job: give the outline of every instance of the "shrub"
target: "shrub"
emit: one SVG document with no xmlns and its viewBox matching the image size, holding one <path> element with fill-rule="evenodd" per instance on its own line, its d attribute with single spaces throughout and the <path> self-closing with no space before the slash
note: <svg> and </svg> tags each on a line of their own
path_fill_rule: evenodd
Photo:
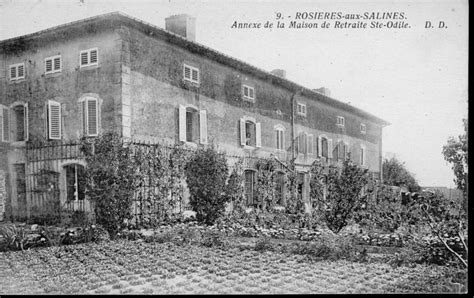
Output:
<svg viewBox="0 0 474 298">
<path fill-rule="evenodd" d="M 5 241 L 4 249 L 9 250 L 22 250 L 24 249 L 27 242 L 27 235 L 25 229 L 21 227 L 17 227 L 14 225 L 10 225 L 8 226 L 4 226 L 0 227 L 0 234 L 3 238 L 4 243 Z"/>
<path fill-rule="evenodd" d="M 257 251 L 273 251 L 274 249 L 273 245 L 271 242 L 270 237 L 260 237 L 255 244 L 255 248 L 253 248 Z"/>
<path fill-rule="evenodd" d="M 111 237 L 115 237 L 118 231 L 124 227 L 125 220 L 131 218 L 131 206 L 136 178 L 136 167 L 134 167 L 131 149 L 123 143 L 120 137 L 115 133 L 110 132 L 96 138 L 83 140 L 83 144 L 82 148 L 87 161 L 86 178 L 86 193 L 95 203 L 95 213 L 97 223 L 103 226 L 109 233 Z"/>
<path fill-rule="evenodd" d="M 312 177 L 311 185 L 321 184 L 324 180 L 327 187 L 327 195 L 325 198 L 320 191 L 312 194 L 312 200 L 317 202 L 318 208 L 329 229 L 336 233 L 340 232 L 349 222 L 353 217 L 355 213 L 365 202 L 367 198 L 367 188 L 365 194 L 362 194 L 363 189 L 368 186 L 370 180 L 368 170 L 360 167 L 352 162 L 349 156 L 343 163 L 342 168 L 330 167 L 328 173 L 324 173 L 320 169 L 319 163 L 315 162 L 311 169 Z"/>
<path fill-rule="evenodd" d="M 207 247 L 224 247 L 225 243 L 222 237 L 218 232 L 212 231 L 206 231 L 202 233 L 201 240 L 201 245 Z"/>
<path fill-rule="evenodd" d="M 196 217 L 199 222 L 204 223 L 211 226 L 217 218 L 223 215 L 228 198 L 225 194 L 225 187 L 228 169 L 225 156 L 219 153 L 212 147 L 206 148 L 198 148 L 185 167 L 186 179 L 190 194 L 190 205 L 196 213 Z"/>
</svg>

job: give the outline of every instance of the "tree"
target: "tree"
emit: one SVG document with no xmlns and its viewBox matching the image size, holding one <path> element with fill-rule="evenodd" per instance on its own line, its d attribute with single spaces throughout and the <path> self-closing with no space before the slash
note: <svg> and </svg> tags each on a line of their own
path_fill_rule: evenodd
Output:
<svg viewBox="0 0 474 298">
<path fill-rule="evenodd" d="M 467 134 L 468 126 L 468 119 L 463 119 L 464 130 L 464 134 L 458 136 L 457 140 L 453 137 L 449 137 L 447 144 L 443 146 L 442 152 L 446 161 L 451 164 L 454 172 L 455 177 L 454 181 L 456 184 L 458 189 L 462 190 L 465 201 L 467 200 L 468 176 L 468 138 Z M 467 206 L 463 207 L 467 210 Z"/>
<path fill-rule="evenodd" d="M 385 184 L 395 186 L 406 186 L 410 192 L 416 192 L 421 190 L 421 189 L 413 175 L 406 169 L 404 164 L 397 159 L 393 157 L 390 159 L 385 159 L 383 162 L 383 179 Z"/>
<path fill-rule="evenodd" d="M 316 185 L 326 185 L 327 189 L 327 194 L 325 198 L 320 191 L 311 192 L 312 200 L 317 200 L 320 211 L 329 229 L 336 233 L 342 230 L 354 216 L 356 210 L 360 209 L 362 205 L 366 203 L 368 192 L 364 190 L 370 181 L 370 176 L 368 170 L 360 167 L 351 161 L 350 156 L 343 162 L 342 168 L 334 167 L 330 167 L 327 173 L 321 171 L 319 163 L 314 163 L 311 170 L 311 179 L 310 183 L 312 187 L 322 189 Z"/>
<path fill-rule="evenodd" d="M 208 148 L 198 148 L 185 167 L 186 181 L 190 194 L 190 205 L 196 213 L 196 217 L 198 221 L 209 225 L 213 224 L 215 220 L 223 214 L 225 209 L 225 205 L 230 198 L 226 194 L 226 184 L 228 168 L 224 154 L 218 153 L 213 147 Z"/>
</svg>

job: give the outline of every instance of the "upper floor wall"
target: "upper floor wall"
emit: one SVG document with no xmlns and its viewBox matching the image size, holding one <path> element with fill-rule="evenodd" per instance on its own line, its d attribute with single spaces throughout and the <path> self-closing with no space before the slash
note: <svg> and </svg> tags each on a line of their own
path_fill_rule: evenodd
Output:
<svg viewBox="0 0 474 298">
<path fill-rule="evenodd" d="M 120 101 L 121 93 L 121 42 L 115 31 L 90 26 L 70 32 L 34 41 L 17 41 L 14 46 L 3 46 L 0 50 L 0 104 L 2 108 L 0 115 L 2 119 L 0 142 L 7 140 L 12 143 L 21 138 L 17 138 L 18 114 L 23 118 L 23 127 L 19 128 L 25 133 L 23 140 L 51 139 L 58 140 L 76 139 L 85 134 L 85 122 L 89 121 L 90 132 L 94 133 L 92 126 L 96 126 L 98 131 L 114 128 L 116 122 L 115 107 Z M 89 120 L 86 115 L 87 96 L 96 100 L 96 106 L 89 105 Z M 19 105 L 24 107 L 22 115 L 15 111 Z"/>
</svg>

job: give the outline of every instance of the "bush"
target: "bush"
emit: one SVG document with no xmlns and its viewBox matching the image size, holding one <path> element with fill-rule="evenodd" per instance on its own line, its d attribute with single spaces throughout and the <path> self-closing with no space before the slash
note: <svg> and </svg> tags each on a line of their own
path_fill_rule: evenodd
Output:
<svg viewBox="0 0 474 298">
<path fill-rule="evenodd" d="M 27 242 L 27 237 L 26 230 L 21 227 L 17 227 L 14 225 L 10 225 L 8 226 L 4 226 L 0 227 L 0 234 L 3 238 L 3 243 L 4 241 L 3 248 L 5 250 L 24 250 Z"/>
<path fill-rule="evenodd" d="M 271 242 L 270 237 L 262 237 L 258 239 L 255 245 L 255 251 L 273 251 L 274 249 L 274 247 L 272 243 Z"/>
<path fill-rule="evenodd" d="M 225 194 L 225 188 L 227 177 L 228 169 L 225 156 L 218 153 L 213 147 L 207 148 L 199 148 L 190 159 L 185 167 L 186 179 L 190 194 L 190 205 L 196 213 L 197 221 L 211 226 L 217 218 L 224 214 L 226 204 L 229 198 Z"/>
<path fill-rule="evenodd" d="M 223 239 L 221 235 L 217 232 L 213 231 L 205 231 L 202 233 L 201 240 L 201 245 L 207 247 L 217 247 L 221 248 L 226 246 L 226 244 Z"/>
<path fill-rule="evenodd" d="M 99 137 L 92 139 L 84 139 L 82 149 L 86 158 L 87 165 L 86 174 L 86 193 L 95 203 L 95 208 L 96 222 L 105 228 L 113 238 L 124 226 L 125 219 L 131 219 L 131 207 L 136 178 L 136 168 L 133 162 L 131 149 L 123 143 L 120 137 L 114 133 L 107 133 Z"/>
</svg>

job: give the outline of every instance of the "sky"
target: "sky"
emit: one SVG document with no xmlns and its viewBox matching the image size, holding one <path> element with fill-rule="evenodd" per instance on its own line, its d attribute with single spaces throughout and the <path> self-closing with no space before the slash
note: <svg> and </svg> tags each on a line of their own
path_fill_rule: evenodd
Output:
<svg viewBox="0 0 474 298">
<path fill-rule="evenodd" d="M 241 1 L 219 0 L 209 1 L 139 0 L 135 1 L 77 0 L 0 0 L 0 40 L 34 32 L 54 26 L 113 11 L 119 11 L 162 28 L 166 27 L 163 19 L 171 15 L 185 13 L 196 16 L 196 42 L 265 70 L 284 69 L 288 79 L 311 89 L 325 87 L 330 89 L 332 97 L 366 111 L 392 123 L 383 129 L 383 153 L 398 158 L 415 177 L 421 186 L 443 186 L 454 187 L 454 176 L 450 166 L 442 157 L 442 147 L 450 136 L 456 137 L 463 133 L 462 118 L 466 118 L 468 113 L 468 1 L 445 0 L 441 1 L 347 0 L 291 1 Z M 300 20 L 304 16 L 315 12 L 340 12 L 344 15 L 384 12 L 403 14 L 405 18 L 396 23 L 403 26 L 407 24 L 410 28 L 335 28 L 335 20 L 327 20 L 331 28 L 320 28 L 324 20 Z M 235 21 L 242 23 L 274 23 L 273 28 L 259 28 L 241 29 L 231 28 Z M 302 21 L 319 24 L 318 28 L 289 28 L 290 21 Z M 275 28 L 279 15 L 286 28 Z M 362 21 L 370 25 L 373 20 L 347 20 L 355 23 Z M 434 28 L 425 28 L 426 21 L 430 21 Z M 439 28 L 440 22 L 444 23 L 445 27 Z M 387 20 L 378 20 L 387 25 Z"/>
</svg>

